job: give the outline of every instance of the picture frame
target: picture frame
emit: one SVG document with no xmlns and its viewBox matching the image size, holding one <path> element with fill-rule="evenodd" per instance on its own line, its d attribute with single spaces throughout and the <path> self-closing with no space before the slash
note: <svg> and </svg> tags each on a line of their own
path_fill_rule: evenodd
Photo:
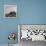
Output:
<svg viewBox="0 0 46 46">
<path fill-rule="evenodd" d="M 7 18 L 16 18 L 17 16 L 17 5 L 13 5 L 8 4 L 4 5 L 4 17 Z"/>
</svg>

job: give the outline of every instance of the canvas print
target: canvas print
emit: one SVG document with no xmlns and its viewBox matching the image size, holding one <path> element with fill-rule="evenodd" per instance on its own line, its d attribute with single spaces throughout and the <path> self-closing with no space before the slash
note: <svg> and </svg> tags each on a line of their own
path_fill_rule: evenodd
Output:
<svg viewBox="0 0 46 46">
<path fill-rule="evenodd" d="M 7 17 L 16 17 L 17 15 L 17 5 L 4 5 L 4 16 Z"/>
<path fill-rule="evenodd" d="M 46 25 L 20 25 L 20 40 L 25 40 L 38 41 L 46 41 Z"/>
<path fill-rule="evenodd" d="M 16 32 L 10 32 L 8 35 L 8 46 L 10 46 L 14 45 L 18 43 L 18 38 Z"/>
<path fill-rule="evenodd" d="M 46 25 L 41 25 L 37 24 L 39 25 L 35 24 L 37 25 L 32 24 L 34 25 L 28 24 L 19 24 L 18 26 L 18 30 L 19 36 L 18 34 L 19 38 L 18 36 L 20 44 L 18 45 L 23 46 L 35 46 L 33 45 L 37 46 L 38 45 L 39 46 L 44 44 L 42 43 L 46 43 Z M 46 46 L 46 45 L 45 44 L 45 46 Z"/>
</svg>

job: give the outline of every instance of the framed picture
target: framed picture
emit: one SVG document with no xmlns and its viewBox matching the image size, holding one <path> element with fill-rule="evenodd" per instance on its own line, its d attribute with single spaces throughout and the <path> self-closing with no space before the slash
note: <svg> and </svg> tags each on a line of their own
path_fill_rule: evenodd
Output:
<svg viewBox="0 0 46 46">
<path fill-rule="evenodd" d="M 20 38 L 19 36 L 20 42 L 21 40 L 25 40 L 38 41 L 46 41 L 46 25 L 35 25 L 31 24 L 33 25 L 29 24 L 31 25 L 27 24 L 23 24 L 21 25 L 22 24 L 18 25 L 18 30 L 19 30 L 18 34 L 20 31 L 20 36 L 19 34 Z"/>
<path fill-rule="evenodd" d="M 4 5 L 4 16 L 10 18 L 8 17 L 12 18 L 10 17 L 16 17 L 17 15 L 17 5 Z"/>
</svg>

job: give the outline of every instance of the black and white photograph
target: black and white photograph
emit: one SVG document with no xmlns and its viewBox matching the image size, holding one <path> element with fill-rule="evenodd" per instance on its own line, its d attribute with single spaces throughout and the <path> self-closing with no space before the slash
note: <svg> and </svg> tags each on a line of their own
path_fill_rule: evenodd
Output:
<svg viewBox="0 0 46 46">
<path fill-rule="evenodd" d="M 16 17 L 17 15 L 17 5 L 4 5 L 4 16 L 7 17 Z"/>
<path fill-rule="evenodd" d="M 46 44 L 46 25 L 37 25 L 25 24 L 22 24 L 18 25 L 18 31 L 20 32 L 17 32 L 21 34 L 17 36 L 19 36 L 19 38 L 20 46 L 30 46 L 39 45 L 39 46 L 42 45 L 43 45 L 44 41 Z M 42 44 L 40 44 L 40 43 L 41 43 Z"/>
</svg>

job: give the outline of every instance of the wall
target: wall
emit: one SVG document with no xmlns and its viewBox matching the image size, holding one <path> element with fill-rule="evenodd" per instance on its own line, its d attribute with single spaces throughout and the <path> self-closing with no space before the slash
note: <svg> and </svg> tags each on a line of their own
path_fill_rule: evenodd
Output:
<svg viewBox="0 0 46 46">
<path fill-rule="evenodd" d="M 8 41 L 7 37 L 9 33 L 9 32 L 13 31 L 11 32 L 18 32 L 17 28 L 17 24 L 46 24 L 46 0 L 0 0 L 0 44 L 3 43 L 8 43 Z M 5 18 L 3 17 L 4 15 L 4 5 L 7 4 L 16 4 L 17 6 L 18 11 L 17 16 L 16 18 L 12 19 Z M 16 42 L 17 42 L 17 41 L 16 40 Z"/>
<path fill-rule="evenodd" d="M 0 44 L 7 44 L 9 42 L 8 39 L 8 34 L 11 32 L 16 32 L 16 35 L 18 35 L 17 25 L 19 21 L 18 21 L 19 19 L 18 14 L 16 18 L 12 19 L 8 18 L 10 19 L 4 17 L 4 5 L 9 4 L 11 4 L 16 5 L 18 1 L 16 0 L 17 1 L 13 0 L 0 0 Z M 14 42 L 18 43 L 18 39 L 17 41 L 18 37 L 17 37 L 16 41 Z M 16 3 L 15 4 L 15 2 L 16 2 Z"/>
<path fill-rule="evenodd" d="M 20 16 L 21 14 L 20 18 L 21 24 L 46 24 L 46 0 L 24 0 L 26 1 L 23 0 L 21 4 L 21 11 L 20 9 L 21 13 Z"/>
</svg>

